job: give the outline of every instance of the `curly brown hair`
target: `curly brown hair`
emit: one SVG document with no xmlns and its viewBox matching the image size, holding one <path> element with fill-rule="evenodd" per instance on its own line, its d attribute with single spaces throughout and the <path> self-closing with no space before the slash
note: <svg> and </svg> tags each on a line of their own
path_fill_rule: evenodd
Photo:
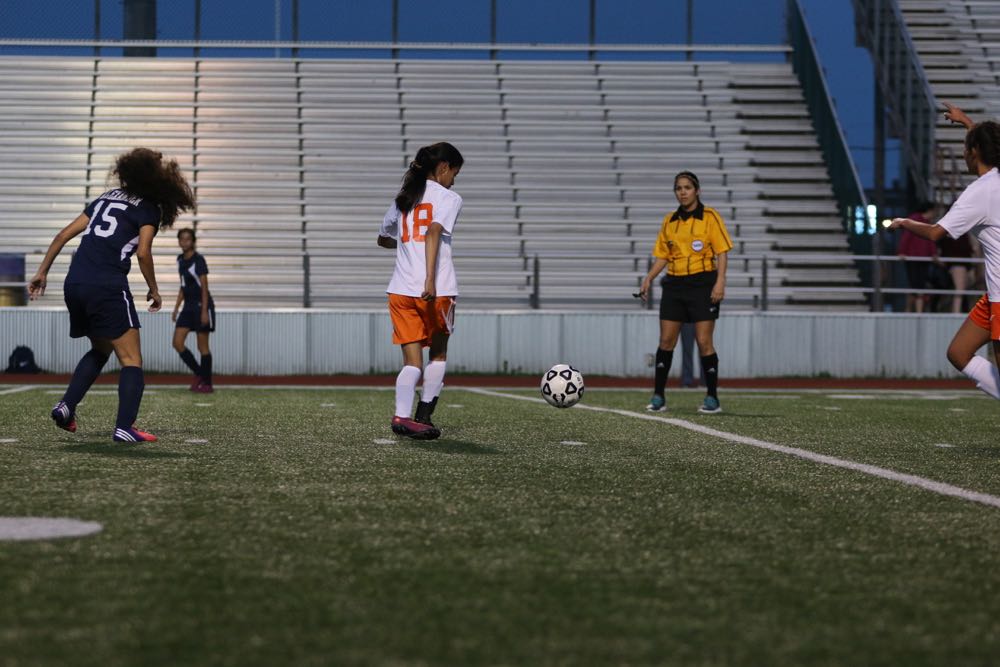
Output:
<svg viewBox="0 0 1000 667">
<path fill-rule="evenodd" d="M 117 177 L 121 189 L 132 195 L 158 204 L 161 210 L 160 230 L 172 226 L 180 212 L 196 210 L 194 193 L 184 177 L 176 160 L 164 160 L 162 153 L 148 148 L 139 147 L 119 156 L 110 171 L 109 178 Z"/>
<path fill-rule="evenodd" d="M 1000 167 L 1000 123 L 993 121 L 984 121 L 977 124 L 967 133 L 965 142 L 967 150 L 977 149 L 980 162 L 990 167 Z"/>
</svg>

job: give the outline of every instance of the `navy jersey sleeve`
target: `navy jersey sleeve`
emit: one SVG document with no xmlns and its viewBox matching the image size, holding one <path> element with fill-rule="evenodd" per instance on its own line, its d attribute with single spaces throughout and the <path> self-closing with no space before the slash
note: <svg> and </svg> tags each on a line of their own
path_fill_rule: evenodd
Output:
<svg viewBox="0 0 1000 667">
<path fill-rule="evenodd" d="M 96 204 L 102 199 L 98 198 L 90 202 L 85 208 L 83 212 L 88 218 L 93 218 L 93 214 Z"/>
<path fill-rule="evenodd" d="M 209 273 L 206 260 L 201 255 L 197 255 L 195 259 L 195 271 L 198 276 L 205 275 Z"/>
<path fill-rule="evenodd" d="M 136 213 L 135 220 L 138 227 L 149 225 L 158 227 L 161 219 L 161 213 L 158 205 L 147 202 L 143 202 Z"/>
</svg>

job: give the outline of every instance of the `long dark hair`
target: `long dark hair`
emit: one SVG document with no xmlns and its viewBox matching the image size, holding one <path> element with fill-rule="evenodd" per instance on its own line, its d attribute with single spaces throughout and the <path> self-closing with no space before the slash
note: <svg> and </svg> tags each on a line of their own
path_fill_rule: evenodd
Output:
<svg viewBox="0 0 1000 667">
<path fill-rule="evenodd" d="M 1000 167 L 1000 123 L 993 121 L 984 121 L 975 125 L 966 135 L 965 143 L 967 150 L 977 149 L 980 161 L 990 167 Z"/>
<path fill-rule="evenodd" d="M 193 191 L 185 179 L 176 160 L 164 160 L 162 152 L 140 147 L 119 156 L 112 168 L 109 177 L 117 177 L 121 189 L 130 194 L 158 204 L 161 210 L 160 229 L 170 228 L 181 211 L 195 210 L 196 206 Z"/>
<path fill-rule="evenodd" d="M 408 213 L 423 196 L 429 175 L 434 173 L 439 164 L 446 163 L 453 168 L 461 168 L 464 162 L 463 156 L 452 144 L 445 142 L 441 142 L 420 148 L 403 177 L 401 188 L 395 199 L 396 206 L 401 212 Z"/>
</svg>

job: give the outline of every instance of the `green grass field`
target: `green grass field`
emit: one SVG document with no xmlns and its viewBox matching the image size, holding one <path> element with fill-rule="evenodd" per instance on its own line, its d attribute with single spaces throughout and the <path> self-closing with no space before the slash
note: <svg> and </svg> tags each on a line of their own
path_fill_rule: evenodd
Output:
<svg viewBox="0 0 1000 667">
<path fill-rule="evenodd" d="M 71 517 L 104 524 L 102 533 L 84 538 L 0 544 L 0 665 L 643 665 L 988 665 L 1000 657 L 1000 508 L 707 435 L 674 424 L 579 408 L 561 411 L 536 403 L 446 388 L 435 418 L 445 435 L 435 442 L 399 441 L 388 430 L 392 393 L 357 389 L 223 389 L 207 397 L 175 388 L 149 387 L 139 424 L 162 438 L 155 444 L 112 444 L 109 438 L 117 397 L 104 386 L 80 407 L 80 430 L 75 436 L 55 429 L 46 415 L 58 396 L 46 387 L 0 396 L 0 516 Z M 1000 495 L 997 404 L 970 392 L 942 396 L 880 392 L 861 399 L 839 390 L 824 393 L 723 391 L 724 415 L 697 416 L 698 393 L 674 393 L 665 417 L 926 478 L 984 494 Z M 642 412 L 646 393 L 592 390 L 586 405 Z"/>
</svg>

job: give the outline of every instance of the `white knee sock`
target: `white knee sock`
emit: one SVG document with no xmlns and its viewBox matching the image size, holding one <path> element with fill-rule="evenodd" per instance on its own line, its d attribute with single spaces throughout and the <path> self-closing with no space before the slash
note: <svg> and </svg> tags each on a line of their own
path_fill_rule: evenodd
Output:
<svg viewBox="0 0 1000 667">
<path fill-rule="evenodd" d="M 431 361 L 425 368 L 423 376 L 423 384 L 421 397 L 421 401 L 428 402 L 439 396 L 443 388 L 446 365 L 446 361 Z"/>
<path fill-rule="evenodd" d="M 966 376 L 975 381 L 978 388 L 995 399 L 1000 399 L 1000 373 L 996 367 L 988 361 L 982 357 L 974 356 L 972 359 L 962 371 Z"/>
<path fill-rule="evenodd" d="M 416 387 L 421 377 L 421 369 L 413 366 L 404 366 L 397 377 L 396 384 L 396 416 L 404 418 L 410 418 Z"/>
</svg>

